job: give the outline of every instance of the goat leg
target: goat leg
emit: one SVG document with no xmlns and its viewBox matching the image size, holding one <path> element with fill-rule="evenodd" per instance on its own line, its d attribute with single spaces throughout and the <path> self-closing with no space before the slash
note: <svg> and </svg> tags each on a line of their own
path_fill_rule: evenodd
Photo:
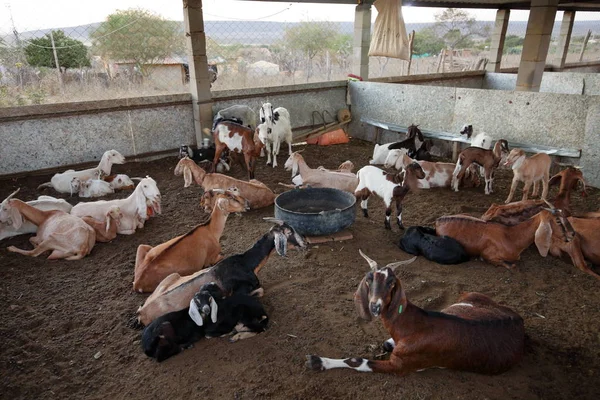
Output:
<svg viewBox="0 0 600 400">
<path fill-rule="evenodd" d="M 401 200 L 396 200 L 396 204 L 397 220 L 398 225 L 401 230 L 403 230 L 405 229 L 402 221 L 402 205 Z"/>
<path fill-rule="evenodd" d="M 508 197 L 505 202 L 505 204 L 509 204 L 512 200 L 513 197 L 519 181 L 516 175 L 513 178 L 511 185 L 511 186 Z M 487 177 L 486 179 L 486 192 L 487 190 Z"/>
<path fill-rule="evenodd" d="M 384 223 L 385 229 L 391 230 L 391 226 L 390 221 L 392 211 L 390 206 L 386 210 Z"/>
<path fill-rule="evenodd" d="M 377 360 L 373 361 L 361 358 L 336 359 L 321 357 L 314 355 L 307 355 L 306 367 L 315 371 L 322 371 L 337 368 L 349 368 L 361 372 L 376 372 L 399 373 L 400 367 L 393 362 L 394 358 L 393 354 L 390 360 Z"/>
<path fill-rule="evenodd" d="M 530 180 L 526 181 L 524 186 L 523 189 L 523 195 L 522 200 L 524 201 L 528 199 L 529 189 L 531 188 L 532 182 L 533 181 Z"/>
</svg>

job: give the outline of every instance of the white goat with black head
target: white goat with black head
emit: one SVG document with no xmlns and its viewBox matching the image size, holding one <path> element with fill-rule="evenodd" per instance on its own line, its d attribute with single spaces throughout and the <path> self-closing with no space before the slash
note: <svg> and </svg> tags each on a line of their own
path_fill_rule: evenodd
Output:
<svg viewBox="0 0 600 400">
<path fill-rule="evenodd" d="M 265 145 L 267 153 L 267 165 L 271 165 L 271 155 L 273 158 L 273 167 L 277 167 L 277 156 L 279 153 L 281 142 L 284 141 L 288 144 L 289 155 L 293 154 L 291 145 L 293 138 L 291 126 L 290 115 L 287 109 L 280 107 L 273 109 L 271 103 L 264 103 L 260 109 L 260 117 L 261 123 L 257 127 L 257 131 L 261 142 Z"/>
</svg>

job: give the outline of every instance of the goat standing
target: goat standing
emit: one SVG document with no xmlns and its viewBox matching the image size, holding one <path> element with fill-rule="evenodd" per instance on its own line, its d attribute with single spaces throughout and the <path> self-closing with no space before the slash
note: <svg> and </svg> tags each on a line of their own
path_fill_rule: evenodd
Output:
<svg viewBox="0 0 600 400">
<path fill-rule="evenodd" d="M 367 320 L 381 317 L 384 326 L 391 336 L 384 346 L 394 348 L 389 360 L 370 360 L 359 358 L 333 359 L 311 355 L 307 356 L 307 367 L 317 371 L 335 368 L 348 368 L 363 372 L 383 372 L 401 375 L 430 368 L 446 368 L 486 374 L 498 374 L 508 370 L 521 360 L 524 350 L 524 325 L 522 317 L 508 307 L 501 306 L 485 295 L 473 292 L 461 295 L 456 303 L 439 312 L 427 311 L 416 306 L 409 301 L 400 281 L 394 273 L 394 268 L 411 260 L 394 263 L 379 268 L 376 262 L 360 252 L 372 269 L 361 282 L 354 296 L 355 304 L 360 317 Z"/>
<path fill-rule="evenodd" d="M 292 155 L 292 146 L 293 136 L 291 126 L 290 114 L 287 109 L 280 107 L 273 110 L 271 103 L 264 103 L 260 109 L 260 115 L 261 123 L 257 128 L 261 142 L 264 144 L 267 152 L 267 165 L 271 165 L 271 156 L 273 160 L 273 167 L 277 167 L 277 160 L 282 140 L 288 144 L 289 155 Z"/>
<path fill-rule="evenodd" d="M 547 198 L 549 177 L 551 162 L 551 157 L 544 153 L 539 153 L 527 158 L 525 152 L 521 149 L 512 149 L 506 159 L 504 165 L 512 168 L 514 175 L 508 197 L 505 202 L 507 204 L 511 202 L 515 191 L 519 181 L 523 181 L 524 183 L 522 200 L 527 200 L 530 187 L 533 182 L 533 189 L 532 196 L 536 196 L 539 188 L 539 181 L 541 181 L 543 186 L 541 197 L 542 201 Z"/>
<path fill-rule="evenodd" d="M 469 147 L 462 151 L 459 156 L 453 173 L 452 184 L 453 191 L 458 191 L 459 182 L 461 182 L 467 169 L 470 165 L 474 163 L 484 168 L 485 178 L 485 194 L 491 194 L 493 191 L 493 182 L 495 171 L 498 167 L 503 157 L 504 153 L 508 153 L 508 142 L 504 138 L 495 143 L 493 150 L 488 150 L 477 147 Z"/>
</svg>

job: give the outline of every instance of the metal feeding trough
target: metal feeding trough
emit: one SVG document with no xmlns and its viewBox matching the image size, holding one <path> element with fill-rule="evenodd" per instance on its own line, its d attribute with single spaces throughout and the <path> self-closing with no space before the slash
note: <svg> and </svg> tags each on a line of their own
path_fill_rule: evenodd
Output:
<svg viewBox="0 0 600 400">
<path fill-rule="evenodd" d="M 299 234 L 310 236 L 330 235 L 348 227 L 354 223 L 356 215 L 355 210 L 356 199 L 353 194 L 333 188 L 306 188 L 304 189 L 294 189 L 280 194 L 275 201 L 275 217 L 284 221 L 293 227 Z"/>
</svg>

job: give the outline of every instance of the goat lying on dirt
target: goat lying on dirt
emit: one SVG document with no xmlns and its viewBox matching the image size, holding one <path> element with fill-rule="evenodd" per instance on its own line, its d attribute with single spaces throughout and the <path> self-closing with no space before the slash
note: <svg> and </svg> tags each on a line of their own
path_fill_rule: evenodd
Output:
<svg viewBox="0 0 600 400">
<path fill-rule="evenodd" d="M 301 249 L 306 246 L 303 238 L 289 225 L 281 221 L 272 220 L 278 224 L 274 226 L 245 253 L 233 255 L 222 260 L 212 267 L 199 271 L 192 275 L 182 277 L 179 273 L 174 273 L 165 278 L 137 312 L 139 322 L 146 325 L 164 314 L 186 308 L 194 295 L 205 283 L 215 282 L 225 294 L 229 294 L 233 292 L 249 294 L 262 291 L 257 274 L 267 261 L 274 249 L 280 256 L 286 256 L 288 243 Z"/>
<path fill-rule="evenodd" d="M 178 236 L 154 247 L 143 244 L 138 246 L 135 265 L 135 275 L 133 283 L 133 290 L 140 292 L 152 292 L 162 280 L 174 272 L 184 276 L 192 274 L 204 268 L 215 264 L 222 258 L 220 240 L 229 214 L 233 212 L 242 212 L 250 209 L 247 200 L 232 191 L 225 191 L 218 194 L 209 220 L 203 224 L 197 226 L 185 235 Z"/>
<path fill-rule="evenodd" d="M 275 196 L 274 192 L 263 183 L 257 180 L 244 181 L 225 175 L 217 173 L 208 173 L 188 158 L 183 158 L 178 163 L 174 171 L 175 176 L 184 175 L 184 187 L 189 187 L 193 180 L 206 191 L 215 189 L 226 190 L 232 187 L 236 187 L 239 192 L 239 195 L 249 201 L 251 210 L 266 207 L 274 203 Z"/>
<path fill-rule="evenodd" d="M 472 292 L 461 295 L 457 302 L 439 312 L 423 310 L 409 301 L 400 281 L 394 273 L 394 267 L 404 262 L 389 264 L 382 268 L 361 252 L 371 268 L 360 284 L 354 296 L 356 307 L 360 317 L 367 320 L 380 317 L 384 326 L 391 336 L 385 346 L 394 348 L 389 360 L 369 360 L 361 358 L 333 359 L 311 355 L 307 356 L 307 368 L 318 371 L 336 368 L 348 368 L 362 372 L 382 372 L 402 375 L 431 368 L 445 368 L 485 374 L 497 374 L 507 371 L 521 360 L 524 352 L 524 325 L 522 317 L 508 307 L 501 306 L 485 295 Z"/>
<path fill-rule="evenodd" d="M 70 204 L 63 199 L 59 199 L 49 196 L 39 196 L 37 200 L 29 201 L 25 203 L 29 205 L 43 211 L 60 210 L 69 213 L 72 208 Z M 24 234 L 33 233 L 37 232 L 38 226 L 27 220 L 23 220 L 22 225 L 17 229 L 12 225 L 8 225 L 0 224 L 0 240 L 7 238 Z M 10 196 L 0 203 L 0 210 L 4 207 L 10 199 Z"/>
<path fill-rule="evenodd" d="M 446 236 L 437 236 L 434 228 L 414 226 L 408 228 L 399 243 L 399 248 L 410 254 L 417 255 L 423 255 L 426 259 L 441 264 L 456 264 L 469 261 L 470 257 L 465 251 L 461 244 L 454 239 Z"/>
<path fill-rule="evenodd" d="M 309 185 L 318 188 L 333 188 L 353 193 L 358 185 L 358 180 L 356 175 L 345 170 L 340 172 L 321 169 L 313 169 L 308 166 L 300 152 L 295 152 L 290 155 L 285 164 L 285 169 L 292 172 L 292 181 L 296 186 L 303 185 Z"/>
<path fill-rule="evenodd" d="M 100 222 L 95 219 L 91 217 L 81 217 L 85 222 L 95 230 L 97 242 L 108 242 L 116 238 L 118 229 L 120 222 L 123 217 L 119 207 L 111 207 L 108 211 L 106 215 L 106 222 Z"/>
<path fill-rule="evenodd" d="M 215 283 L 207 283 L 194 296 L 190 303 L 190 307 L 163 315 L 155 320 L 144 329 L 141 342 L 143 350 L 148 357 L 156 358 L 160 362 L 192 346 L 195 342 L 204 337 L 216 337 L 233 333 L 232 342 L 252 336 L 265 330 L 268 323 L 268 317 L 261 303 L 256 297 L 243 294 L 234 294 L 226 297 Z"/>
<path fill-rule="evenodd" d="M 109 150 L 104 153 L 97 167 L 80 171 L 68 170 L 62 173 L 57 173 L 52 177 L 50 182 L 39 185 L 38 190 L 47 187 L 52 187 L 57 191 L 63 193 L 71 193 L 71 183 L 73 178 L 77 178 L 82 182 L 92 179 L 96 179 L 101 175 L 110 175 L 112 166 L 114 164 L 122 164 L 125 162 L 125 158 L 116 150 Z"/>
<path fill-rule="evenodd" d="M 41 254 L 51 250 L 48 259 L 57 259 L 78 260 L 90 253 L 96 242 L 96 235 L 94 229 L 87 224 L 80 218 L 59 210 L 43 211 L 29 205 L 17 199 L 11 199 L 20 190 L 18 189 L 7 197 L 0 210 L 0 223 L 11 225 L 18 230 L 25 219 L 38 226 L 37 235 L 30 238 L 30 242 L 34 245 L 34 249 L 27 251 L 11 246 L 7 248 L 8 251 L 15 252 L 25 255 L 36 257 Z"/>
</svg>

